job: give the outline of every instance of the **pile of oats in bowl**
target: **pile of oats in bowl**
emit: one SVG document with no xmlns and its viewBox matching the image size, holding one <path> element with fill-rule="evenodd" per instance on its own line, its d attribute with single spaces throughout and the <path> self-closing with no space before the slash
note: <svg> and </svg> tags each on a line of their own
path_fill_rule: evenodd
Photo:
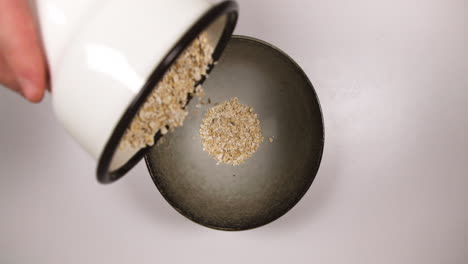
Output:
<svg viewBox="0 0 468 264">
<path fill-rule="evenodd" d="M 214 49 L 209 43 L 206 34 L 201 34 L 180 56 L 167 72 L 148 97 L 126 131 L 119 145 L 119 150 L 139 149 L 154 145 L 154 137 L 159 130 L 163 135 L 177 127 L 182 126 L 187 114 L 185 107 L 187 105 L 189 96 L 198 95 L 203 95 L 203 88 L 199 84 L 195 89 L 195 86 L 207 73 L 209 66 L 213 63 L 212 54 Z"/>
<path fill-rule="evenodd" d="M 208 110 L 203 119 L 200 129 L 200 135 L 203 146 L 203 150 L 207 151 L 218 163 L 223 163 L 231 165 L 240 165 L 253 155 L 260 145 L 264 138 L 261 131 L 260 122 L 252 107 L 247 106 L 240 103 L 237 97 L 218 105 Z"/>
</svg>

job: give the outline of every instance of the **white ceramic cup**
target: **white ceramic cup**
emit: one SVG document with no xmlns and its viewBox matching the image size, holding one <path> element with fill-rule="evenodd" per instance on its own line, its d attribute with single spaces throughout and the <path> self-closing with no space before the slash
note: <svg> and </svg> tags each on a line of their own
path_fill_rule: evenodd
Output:
<svg viewBox="0 0 468 264">
<path fill-rule="evenodd" d="M 211 43 L 216 48 L 212 58 L 217 60 L 234 30 L 238 15 L 238 8 L 236 2 L 228 1 L 214 4 L 206 0 L 69 0 L 36 0 L 36 6 L 43 39 L 50 68 L 53 105 L 57 117 L 72 136 L 98 161 L 97 172 L 98 180 L 103 183 L 111 182 L 121 177 L 142 158 L 145 150 L 136 150 L 123 153 L 116 151 L 123 134 L 141 105 L 169 67 L 190 43 L 202 32 L 206 32 Z"/>
</svg>

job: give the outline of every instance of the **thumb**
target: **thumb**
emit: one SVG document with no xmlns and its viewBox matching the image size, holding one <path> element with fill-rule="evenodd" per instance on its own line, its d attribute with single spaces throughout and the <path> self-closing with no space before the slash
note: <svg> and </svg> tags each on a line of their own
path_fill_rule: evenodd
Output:
<svg viewBox="0 0 468 264">
<path fill-rule="evenodd" d="M 0 54 L 9 71 L 7 77 L 3 77 L 5 82 L 9 79 L 7 84 L 13 89 L 18 90 L 28 100 L 32 102 L 38 102 L 42 100 L 47 86 L 47 64 L 38 32 L 37 25 L 27 0 L 0 0 Z"/>
</svg>

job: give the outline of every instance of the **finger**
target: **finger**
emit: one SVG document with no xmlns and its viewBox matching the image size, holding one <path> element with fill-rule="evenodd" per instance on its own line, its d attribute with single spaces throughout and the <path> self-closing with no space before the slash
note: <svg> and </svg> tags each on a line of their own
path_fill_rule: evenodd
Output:
<svg viewBox="0 0 468 264">
<path fill-rule="evenodd" d="M 41 101 L 44 95 L 47 84 L 46 71 L 47 65 L 38 32 L 38 29 L 27 0 L 0 0 L 0 50 L 4 59 L 6 64 L 14 77 L 16 84 L 25 98 L 32 102 L 37 102 Z"/>
<path fill-rule="evenodd" d="M 16 81 L 8 66 L 5 61 L 5 60 L 1 54 L 0 55 L 0 84 L 5 86 L 15 91 L 19 92 L 19 88 L 16 84 Z"/>
</svg>

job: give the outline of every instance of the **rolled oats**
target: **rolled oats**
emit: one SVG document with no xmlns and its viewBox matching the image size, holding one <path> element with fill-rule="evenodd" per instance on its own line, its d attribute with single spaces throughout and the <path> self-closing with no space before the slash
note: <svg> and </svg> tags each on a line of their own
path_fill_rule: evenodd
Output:
<svg viewBox="0 0 468 264">
<path fill-rule="evenodd" d="M 247 106 L 240 103 L 236 97 L 228 101 L 223 102 L 207 111 L 202 122 L 200 129 L 200 135 L 204 151 L 206 151 L 219 163 L 223 163 L 233 165 L 240 165 L 253 155 L 260 145 L 264 138 L 261 131 L 260 122 L 252 107 Z"/>
<path fill-rule="evenodd" d="M 186 49 L 169 69 L 162 79 L 153 90 L 144 103 L 126 131 L 119 145 L 119 149 L 123 150 L 128 149 L 140 149 L 145 147 L 154 145 L 154 136 L 159 130 L 163 136 L 169 131 L 173 131 L 176 127 L 182 126 L 187 114 L 185 107 L 188 102 L 189 96 L 204 96 L 203 88 L 199 85 L 195 86 L 207 73 L 210 64 L 213 64 L 212 56 L 213 48 L 208 42 L 206 35 L 202 34 Z"/>
</svg>

